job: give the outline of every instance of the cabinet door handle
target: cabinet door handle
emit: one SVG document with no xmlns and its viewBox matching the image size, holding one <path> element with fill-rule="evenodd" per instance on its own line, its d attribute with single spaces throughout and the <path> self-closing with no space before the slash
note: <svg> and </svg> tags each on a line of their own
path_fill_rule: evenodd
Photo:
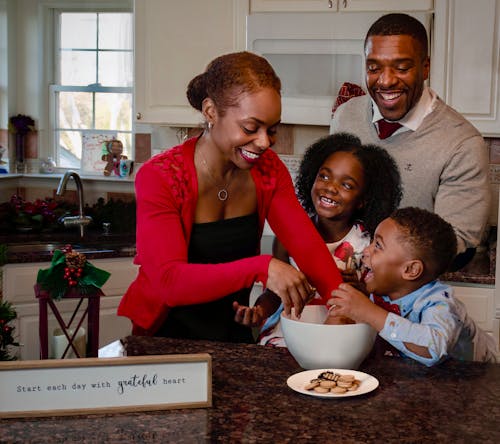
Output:
<svg viewBox="0 0 500 444">
<path fill-rule="evenodd" d="M 139 120 L 143 119 L 142 118 L 142 113 L 138 112 L 136 115 L 136 119 Z"/>
<path fill-rule="evenodd" d="M 346 8 L 347 6 L 347 0 L 343 0 L 343 7 Z"/>
</svg>

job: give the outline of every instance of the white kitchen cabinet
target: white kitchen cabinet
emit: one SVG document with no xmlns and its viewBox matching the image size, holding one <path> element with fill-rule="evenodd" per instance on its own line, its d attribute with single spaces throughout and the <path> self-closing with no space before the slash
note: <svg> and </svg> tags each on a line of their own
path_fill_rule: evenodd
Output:
<svg viewBox="0 0 500 444">
<path fill-rule="evenodd" d="M 322 12 L 320 11 L 329 12 L 337 12 L 338 8 L 338 0 L 250 0 L 250 6 L 251 12 Z"/>
<path fill-rule="evenodd" d="M 481 2 L 472 2 L 468 0 L 435 0 L 434 44 L 430 78 L 430 85 L 446 102 L 466 117 L 485 136 L 500 136 L 500 69 L 500 0 L 481 0 Z"/>
<path fill-rule="evenodd" d="M 434 1 L 432 0 L 251 0 L 250 3 L 251 12 L 321 12 L 356 11 L 427 11 L 432 10 Z"/>
<path fill-rule="evenodd" d="M 434 5 L 434 0 L 338 0 L 339 6 L 339 11 L 381 11 L 388 12 L 411 11 L 429 11 L 433 9 Z"/>
<path fill-rule="evenodd" d="M 209 1 L 191 0 L 135 0 L 134 5 L 135 35 L 135 114 L 137 123 L 160 123 L 172 126 L 197 126 L 201 121 L 201 116 L 189 104 L 186 97 L 186 89 L 189 82 L 194 76 L 203 72 L 208 62 L 220 55 L 245 49 L 245 22 L 248 11 L 248 0 L 213 0 Z"/>
<path fill-rule="evenodd" d="M 352 12 L 329 14 L 318 12 L 298 13 L 262 12 L 250 14 L 247 21 L 247 49 L 264 56 L 274 68 L 282 82 L 282 123 L 304 125 L 329 126 L 331 118 L 332 109 L 340 89 L 345 82 L 353 83 L 364 86 L 365 82 L 364 42 L 367 30 L 384 13 L 372 11 L 373 12 Z M 432 14 L 428 12 L 411 12 L 429 31 L 432 23 Z"/>
<path fill-rule="evenodd" d="M 469 284 L 457 282 L 447 282 L 453 289 L 455 297 L 465 304 L 467 312 L 480 328 L 494 336 L 497 341 L 499 340 L 499 321 L 495 315 L 495 287 L 491 285 Z"/>
<path fill-rule="evenodd" d="M 3 266 L 3 300 L 11 302 L 17 313 L 17 318 L 14 323 L 16 339 L 21 345 L 19 349 L 19 359 L 23 360 L 34 359 L 39 359 L 39 305 L 34 292 L 34 287 L 39 269 L 44 269 L 50 266 L 50 262 L 34 263 L 8 264 Z M 117 316 L 116 311 L 121 298 L 137 273 L 137 267 L 133 263 L 133 257 L 121 258 L 99 259 L 91 260 L 92 264 L 111 273 L 110 277 L 101 290 L 106 294 L 100 300 L 99 348 L 131 333 L 131 322 L 126 318 Z M 73 312 L 78 303 L 78 299 L 63 299 L 56 302 L 64 322 L 68 323 Z M 49 357 L 51 353 L 51 343 L 50 339 L 55 328 L 60 327 L 49 306 Z M 88 301 L 84 300 L 75 321 L 75 327 L 87 305 Z M 87 328 L 87 317 L 81 326 Z"/>
</svg>

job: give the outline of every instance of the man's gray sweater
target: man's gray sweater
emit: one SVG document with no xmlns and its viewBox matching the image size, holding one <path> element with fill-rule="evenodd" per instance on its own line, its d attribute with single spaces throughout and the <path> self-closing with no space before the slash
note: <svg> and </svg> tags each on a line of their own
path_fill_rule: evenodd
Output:
<svg viewBox="0 0 500 444">
<path fill-rule="evenodd" d="M 400 170 L 403 188 L 403 197 L 400 207 L 415 206 L 436 212 L 453 226 L 456 232 L 458 241 L 458 252 L 478 245 L 488 220 L 490 205 L 489 164 L 487 148 L 481 135 L 466 119 L 438 98 L 436 105 L 431 113 L 425 117 L 417 131 L 405 131 L 383 140 L 379 139 L 375 126 L 372 122 L 372 103 L 369 95 L 349 99 L 337 109 L 331 123 L 330 132 L 349 132 L 358 136 L 364 144 L 375 144 L 383 147 L 393 156 Z"/>
</svg>

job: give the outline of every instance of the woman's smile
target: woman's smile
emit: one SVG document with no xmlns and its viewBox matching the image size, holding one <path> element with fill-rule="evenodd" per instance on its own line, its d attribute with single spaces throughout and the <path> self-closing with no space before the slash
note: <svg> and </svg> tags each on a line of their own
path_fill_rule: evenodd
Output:
<svg viewBox="0 0 500 444">
<path fill-rule="evenodd" d="M 241 147 L 237 149 L 239 149 L 241 157 L 247 162 L 252 164 L 256 163 L 259 159 L 261 155 L 261 153 L 257 153 L 248 150 L 243 147 Z"/>
</svg>

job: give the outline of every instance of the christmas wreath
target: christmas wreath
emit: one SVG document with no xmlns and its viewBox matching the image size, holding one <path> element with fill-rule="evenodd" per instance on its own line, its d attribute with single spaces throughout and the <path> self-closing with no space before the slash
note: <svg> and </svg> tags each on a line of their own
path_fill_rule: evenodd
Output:
<svg viewBox="0 0 500 444">
<path fill-rule="evenodd" d="M 13 320 L 16 319 L 17 315 L 10 302 L 0 300 L 0 361 L 9 361 L 17 359 L 16 357 L 11 355 L 10 351 L 10 347 L 15 346 L 19 346 L 19 343 L 15 342 L 13 334 L 15 328 L 8 324 Z"/>
<path fill-rule="evenodd" d="M 63 250 L 55 250 L 52 259 L 50 268 L 46 269 L 39 269 L 37 277 L 37 284 L 44 290 L 48 291 L 52 299 L 60 300 L 67 292 L 72 289 L 76 290 L 81 294 L 92 294 L 98 289 L 102 287 L 109 277 L 110 273 L 94 266 L 86 259 L 85 255 L 73 250 L 71 245 L 67 245 Z"/>
</svg>

